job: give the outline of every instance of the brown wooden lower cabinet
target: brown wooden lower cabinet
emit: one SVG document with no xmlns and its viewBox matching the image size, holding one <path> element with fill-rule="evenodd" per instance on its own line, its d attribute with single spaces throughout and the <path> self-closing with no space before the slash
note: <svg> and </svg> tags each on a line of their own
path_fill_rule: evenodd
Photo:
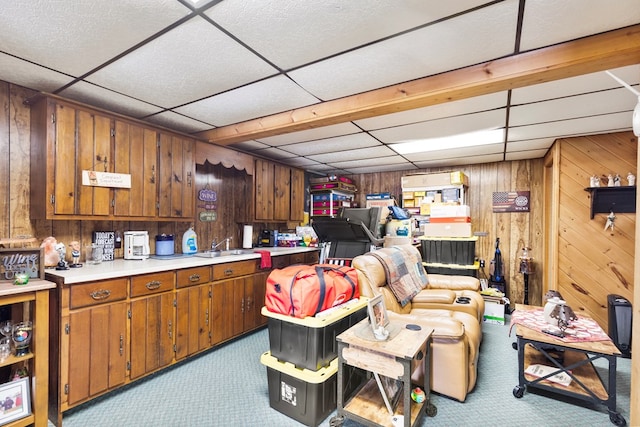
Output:
<svg viewBox="0 0 640 427">
<path fill-rule="evenodd" d="M 56 282 L 58 286 L 50 296 L 50 312 L 51 344 L 49 348 L 49 418 L 57 425 L 61 425 L 63 412 L 126 384 L 265 325 L 268 321 L 260 312 L 264 304 L 266 281 L 270 271 L 260 269 L 260 260 L 248 260 L 73 284 L 65 284 L 64 279 L 54 274 L 47 274 L 47 279 Z M 317 263 L 317 252 L 274 257 L 274 269 L 293 263 Z"/>
</svg>

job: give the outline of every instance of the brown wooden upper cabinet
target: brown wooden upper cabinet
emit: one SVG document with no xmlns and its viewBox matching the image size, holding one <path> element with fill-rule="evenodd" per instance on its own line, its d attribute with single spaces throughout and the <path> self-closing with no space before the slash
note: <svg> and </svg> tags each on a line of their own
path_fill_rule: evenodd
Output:
<svg viewBox="0 0 640 427">
<path fill-rule="evenodd" d="M 165 132 L 139 122 L 53 97 L 42 96 L 31 101 L 31 219 L 97 219 L 176 221 L 193 221 L 195 188 L 193 182 L 195 170 L 194 155 L 195 140 Z M 83 170 L 130 175 L 131 188 L 110 187 L 83 184 Z"/>
<path fill-rule="evenodd" d="M 257 158 L 255 168 L 255 219 L 259 221 L 302 221 L 304 214 L 304 171 Z"/>
</svg>

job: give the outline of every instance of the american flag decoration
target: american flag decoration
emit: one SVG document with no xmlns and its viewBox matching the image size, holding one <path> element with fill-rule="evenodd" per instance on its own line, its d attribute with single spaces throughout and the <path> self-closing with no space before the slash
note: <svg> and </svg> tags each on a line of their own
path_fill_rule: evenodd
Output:
<svg viewBox="0 0 640 427">
<path fill-rule="evenodd" d="M 492 199 L 493 213 L 511 212 L 530 212 L 530 191 L 513 191 L 511 192 L 493 192 Z"/>
</svg>

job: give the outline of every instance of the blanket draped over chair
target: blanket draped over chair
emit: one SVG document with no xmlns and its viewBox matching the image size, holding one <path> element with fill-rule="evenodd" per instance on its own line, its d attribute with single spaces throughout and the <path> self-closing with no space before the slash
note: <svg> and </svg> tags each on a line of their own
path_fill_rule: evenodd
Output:
<svg viewBox="0 0 640 427">
<path fill-rule="evenodd" d="M 392 246 L 394 247 L 384 248 L 369 253 L 380 261 L 385 271 L 388 285 L 398 301 L 403 307 L 428 284 L 427 274 L 422 263 L 422 259 L 419 252 L 410 246 Z"/>
</svg>

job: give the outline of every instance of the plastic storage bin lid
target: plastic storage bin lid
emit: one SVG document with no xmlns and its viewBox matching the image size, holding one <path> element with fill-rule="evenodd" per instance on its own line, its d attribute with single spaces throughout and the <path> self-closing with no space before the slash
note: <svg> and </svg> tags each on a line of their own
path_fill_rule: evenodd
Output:
<svg viewBox="0 0 640 427">
<path fill-rule="evenodd" d="M 282 373 L 306 382 L 312 384 L 318 384 L 323 383 L 333 375 L 337 373 L 338 367 L 338 358 L 333 359 L 329 365 L 318 370 L 314 371 L 307 369 L 302 369 L 295 367 L 295 365 L 289 362 L 282 361 L 272 356 L 270 350 L 261 355 L 260 362 L 267 367 L 278 371 Z"/>
<path fill-rule="evenodd" d="M 353 299 L 339 306 L 326 310 L 326 315 L 316 315 L 316 317 L 309 316 L 302 319 L 287 315 L 271 312 L 264 305 L 261 310 L 261 314 L 267 317 L 311 328 L 323 328 L 339 320 L 356 312 L 362 308 L 367 306 L 369 298 L 361 297 Z"/>
</svg>

